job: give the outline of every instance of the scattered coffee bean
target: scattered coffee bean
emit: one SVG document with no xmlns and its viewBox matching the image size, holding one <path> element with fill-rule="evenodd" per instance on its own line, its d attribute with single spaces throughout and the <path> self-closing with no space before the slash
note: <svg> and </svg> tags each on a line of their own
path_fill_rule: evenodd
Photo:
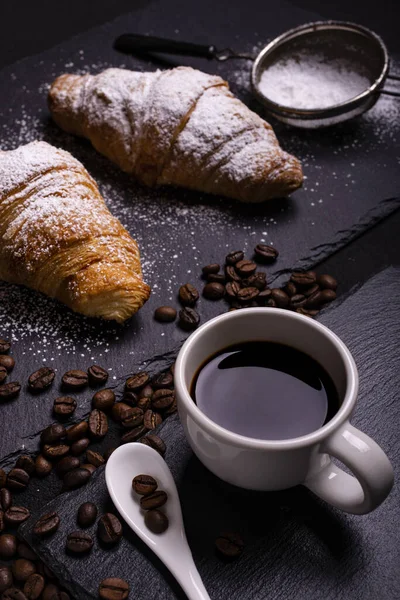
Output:
<svg viewBox="0 0 400 600">
<path fill-rule="evenodd" d="M 200 322 L 200 317 L 196 310 L 189 307 L 185 307 L 185 308 L 179 311 L 179 324 L 181 328 L 187 331 L 193 330 L 197 328 Z"/>
<path fill-rule="evenodd" d="M 108 381 L 109 374 L 104 368 L 98 365 L 92 365 L 88 370 L 88 376 L 89 384 L 92 386 L 104 385 Z"/>
<path fill-rule="evenodd" d="M 38 456 L 35 461 L 35 471 L 37 476 L 39 477 L 43 477 L 48 476 L 52 469 L 52 464 L 42 455 L 38 455 Z"/>
<path fill-rule="evenodd" d="M 6 523 L 12 526 L 17 526 L 22 523 L 26 521 L 30 516 L 30 512 L 27 508 L 18 506 L 11 506 L 6 512 L 5 510 L 4 516 Z"/>
<path fill-rule="evenodd" d="M 238 273 L 240 277 L 248 277 L 253 274 L 256 270 L 257 269 L 257 265 L 252 261 L 246 260 L 242 260 L 235 264 L 236 273 L 237 272 Z"/>
<path fill-rule="evenodd" d="M 303 307 L 307 301 L 307 298 L 302 294 L 296 294 L 290 298 L 290 307 L 294 308 L 295 309 L 301 307 Z"/>
<path fill-rule="evenodd" d="M 128 391 L 126 391 L 124 392 L 123 401 L 131 406 L 136 406 L 137 404 L 138 398 L 138 394 L 137 394 L 134 392 Z"/>
<path fill-rule="evenodd" d="M 236 533 L 223 533 L 216 539 L 215 544 L 218 551 L 223 557 L 231 559 L 238 558 L 242 554 L 244 547 L 244 543 L 240 535 Z"/>
<path fill-rule="evenodd" d="M 122 526 L 120 521 L 113 513 L 107 513 L 99 519 L 97 531 L 99 539 L 106 544 L 114 544 L 118 542 L 122 536 Z"/>
<path fill-rule="evenodd" d="M 67 455 L 70 449 L 68 445 L 64 444 L 55 444 L 53 445 L 47 444 L 42 447 L 42 452 L 45 458 L 52 460 L 58 460 Z"/>
<path fill-rule="evenodd" d="M 62 396 L 64 397 L 59 397 L 55 399 L 53 406 L 53 411 L 56 415 L 64 417 L 69 416 L 74 413 L 77 406 L 77 403 L 75 399 L 67 396 Z"/>
<path fill-rule="evenodd" d="M 284 291 L 291 297 L 297 294 L 298 293 L 297 289 L 295 285 L 292 281 L 289 281 L 284 287 Z"/>
<path fill-rule="evenodd" d="M 76 457 L 81 455 L 85 452 L 88 447 L 91 441 L 87 438 L 81 438 L 73 443 L 70 447 L 70 451 L 72 455 Z"/>
<path fill-rule="evenodd" d="M 40 596 L 44 590 L 45 582 L 43 576 L 37 573 L 33 573 L 35 574 L 30 575 L 26 581 L 24 586 L 23 591 L 25 595 L 28 600 L 37 600 Z"/>
<path fill-rule="evenodd" d="M 166 451 L 166 446 L 163 440 L 158 436 L 154 434 L 149 434 L 141 439 L 140 442 L 152 448 L 158 452 L 162 457 L 165 455 Z"/>
<path fill-rule="evenodd" d="M 88 374 L 81 370 L 70 370 L 65 373 L 62 378 L 62 384 L 65 389 L 78 390 L 82 389 L 87 386 L 88 382 Z"/>
<path fill-rule="evenodd" d="M 152 408 L 157 411 L 160 410 L 164 410 L 170 407 L 173 402 L 175 398 L 175 395 L 173 391 L 169 389 L 158 389 L 154 394 L 151 401 Z"/>
<path fill-rule="evenodd" d="M 143 510 L 151 510 L 162 507 L 167 501 L 168 497 L 165 491 L 161 490 L 157 490 L 151 494 L 144 496 L 140 499 L 140 505 Z"/>
<path fill-rule="evenodd" d="M 34 475 L 35 467 L 35 463 L 33 459 L 29 456 L 27 455 L 21 455 L 17 460 L 15 465 L 17 469 L 21 469 L 25 471 L 30 476 Z"/>
<path fill-rule="evenodd" d="M 98 512 L 97 506 L 91 502 L 85 502 L 79 506 L 77 517 L 77 522 L 80 527 L 85 528 L 89 527 L 94 524 L 96 520 Z"/>
<path fill-rule="evenodd" d="M 128 597 L 130 589 L 128 583 L 124 580 L 117 578 L 108 578 L 103 580 L 100 584 L 99 589 L 99 597 L 103 600 L 126 600 Z"/>
<path fill-rule="evenodd" d="M 151 430 L 152 430 L 159 426 L 162 422 L 162 418 L 160 414 L 150 409 L 148 409 L 144 414 L 143 422 L 146 429 Z"/>
<path fill-rule="evenodd" d="M 15 536 L 11 534 L 2 534 L 0 537 L 0 558 L 5 560 L 9 560 L 15 556 L 17 549 L 17 540 Z"/>
<path fill-rule="evenodd" d="M 156 534 L 160 534 L 166 531 L 168 527 L 169 523 L 167 516 L 161 511 L 157 509 L 153 509 L 155 510 L 150 510 L 145 513 L 144 519 L 145 523 L 149 530 Z"/>
<path fill-rule="evenodd" d="M 0 402 L 8 401 L 15 398 L 19 395 L 21 388 L 20 382 L 10 382 L 4 384 L 0 386 Z"/>
<path fill-rule="evenodd" d="M 135 374 L 127 379 L 125 385 L 125 390 L 128 391 L 138 392 L 140 390 L 146 385 L 148 384 L 150 379 L 149 375 L 145 372 L 141 372 L 136 374 Z"/>
<path fill-rule="evenodd" d="M 138 400 L 145 398 L 151 398 L 154 392 L 154 391 L 151 385 L 149 384 L 148 384 L 143 388 L 142 388 L 138 394 Z"/>
<path fill-rule="evenodd" d="M 234 281 L 233 281 L 226 283 L 225 289 L 225 293 L 228 300 L 228 301 L 235 300 L 237 299 L 237 295 L 241 288 L 239 283 Z"/>
<path fill-rule="evenodd" d="M 241 278 L 237 272 L 236 271 L 234 266 L 226 266 L 225 269 L 226 279 L 229 281 L 233 281 L 240 284 L 241 282 Z"/>
<path fill-rule="evenodd" d="M 239 251 L 233 251 L 228 254 L 225 258 L 225 263 L 228 265 L 236 265 L 238 262 L 243 260 L 244 256 L 244 255 L 243 251 L 237 250 Z"/>
<path fill-rule="evenodd" d="M 13 501 L 11 492 L 6 488 L 2 488 L 0 491 L 0 508 L 4 511 L 8 510 L 12 504 L 12 500 Z"/>
<path fill-rule="evenodd" d="M 0 339 L 0 354 L 5 354 L 10 350 L 11 346 L 11 345 L 10 341 L 4 339 Z"/>
<path fill-rule="evenodd" d="M 177 406 L 176 397 L 173 402 L 168 408 L 163 411 L 163 415 L 166 417 L 173 414 L 177 412 Z"/>
<path fill-rule="evenodd" d="M 212 263 L 214 264 L 205 265 L 207 266 L 202 267 L 202 272 L 203 276 L 207 277 L 209 275 L 213 274 L 217 274 L 220 270 L 220 265 L 216 263 Z"/>
<path fill-rule="evenodd" d="M 104 458 L 105 462 L 107 462 L 111 455 L 116 449 L 115 447 L 110 447 L 112 448 L 107 449 L 104 454 Z"/>
<path fill-rule="evenodd" d="M 147 431 L 146 427 L 143 425 L 140 426 L 135 428 L 131 430 L 130 430 L 121 437 L 121 443 L 128 443 L 136 441 Z"/>
<path fill-rule="evenodd" d="M 137 407 L 141 409 L 143 412 L 143 413 L 150 408 L 151 404 L 151 398 L 149 397 L 144 397 L 137 400 Z"/>
<path fill-rule="evenodd" d="M 199 293 L 197 289 L 190 283 L 186 283 L 179 288 L 179 299 L 181 303 L 185 306 L 194 306 L 199 298 Z"/>
<path fill-rule="evenodd" d="M 4 566 L 0 566 L 0 594 L 2 593 L 6 590 L 12 587 L 13 583 L 13 579 L 11 569 L 8 567 Z"/>
<path fill-rule="evenodd" d="M 49 513 L 44 514 L 35 524 L 33 530 L 34 534 L 40 537 L 44 537 L 53 534 L 58 528 L 60 523 L 60 519 L 57 513 L 53 511 Z"/>
<path fill-rule="evenodd" d="M 114 420 L 119 423 L 121 422 L 124 412 L 130 408 L 131 407 L 127 404 L 123 402 L 119 402 L 114 404 L 111 411 L 111 415 Z"/>
<path fill-rule="evenodd" d="M 0 367 L 4 367 L 9 374 L 13 369 L 15 365 L 15 359 L 11 356 L 10 355 L 0 354 Z"/>
<path fill-rule="evenodd" d="M 66 547 L 68 551 L 77 554 L 81 554 L 88 553 L 92 548 L 94 542 L 92 536 L 87 533 L 80 531 L 76 531 L 71 533 L 67 536 Z"/>
<path fill-rule="evenodd" d="M 323 290 L 324 289 L 329 289 L 335 291 L 336 291 L 337 287 L 338 287 L 338 283 L 336 279 L 330 275 L 326 274 L 322 274 L 317 277 L 317 282 Z"/>
<path fill-rule="evenodd" d="M 115 393 L 110 389 L 102 389 L 94 394 L 92 401 L 92 407 L 99 410 L 106 411 L 111 410 L 115 403 Z"/>
<path fill-rule="evenodd" d="M 142 409 L 135 407 L 131 407 L 124 411 L 122 415 L 121 424 L 124 427 L 130 429 L 137 427 L 143 423 L 144 418 Z"/>
<path fill-rule="evenodd" d="M 54 423 L 43 430 L 41 434 L 40 439 L 43 444 L 54 444 L 66 437 L 66 429 L 62 424 L 58 423 Z"/>
<path fill-rule="evenodd" d="M 177 314 L 177 313 L 176 309 L 170 306 L 160 306 L 155 310 L 154 315 L 155 320 L 159 322 L 171 322 L 175 321 Z"/>
<path fill-rule="evenodd" d="M 277 307 L 280 308 L 286 308 L 288 307 L 290 302 L 290 298 L 287 293 L 283 290 L 278 288 L 274 288 L 272 289 L 271 290 L 271 297 L 275 302 Z"/>
<path fill-rule="evenodd" d="M 167 388 L 171 388 L 173 385 L 173 376 L 171 372 L 169 371 L 165 371 L 153 377 L 151 383 L 152 387 L 154 390 L 158 390 Z"/>
<path fill-rule="evenodd" d="M 30 375 L 28 381 L 28 385 L 30 390 L 35 392 L 39 392 L 44 390 L 51 386 L 54 380 L 55 376 L 54 370 L 48 367 L 42 367 Z"/>
<path fill-rule="evenodd" d="M 259 272 L 260 273 L 255 273 L 248 278 L 245 283 L 246 283 L 246 287 L 255 287 L 260 291 L 264 290 L 266 288 L 267 284 L 266 274 L 265 273 Z"/>
<path fill-rule="evenodd" d="M 226 278 L 225 275 L 221 274 L 211 274 L 207 276 L 207 281 L 211 283 L 213 282 L 222 284 L 223 286 L 226 282 Z"/>
<path fill-rule="evenodd" d="M 96 467 L 97 468 L 101 466 L 106 462 L 102 455 L 99 453 L 92 450 L 88 450 L 86 454 L 86 459 L 88 463 Z"/>
<path fill-rule="evenodd" d="M 15 587 L 12 587 L 3 592 L 3 593 L 1 597 L 2 600 L 27 600 L 27 599 L 24 593 L 19 589 Z"/>
<path fill-rule="evenodd" d="M 219 300 L 223 298 L 225 292 L 225 288 L 224 287 L 221 283 L 217 283 L 213 282 L 214 283 L 208 283 L 204 286 L 203 291 L 203 295 L 206 299 L 213 300 Z"/>
<path fill-rule="evenodd" d="M 108 420 L 106 414 L 98 409 L 91 410 L 89 417 L 89 430 L 91 435 L 94 439 L 98 439 L 102 438 L 107 434 L 108 430 Z"/>
<path fill-rule="evenodd" d="M 67 472 L 64 476 L 63 481 L 63 487 L 65 490 L 69 490 L 78 488 L 87 483 L 91 476 L 91 472 L 85 468 L 80 467 Z"/>
<path fill-rule="evenodd" d="M 39 560 L 37 555 L 36 554 L 29 545 L 23 542 L 20 542 L 17 547 L 17 553 L 19 558 L 24 558 L 31 561 L 37 561 Z"/>
<path fill-rule="evenodd" d="M 64 592 L 61 592 L 59 588 L 55 584 L 51 583 L 48 583 L 45 587 L 42 594 L 42 600 L 66 600 L 66 598 L 64 598 Z M 66 593 L 65 596 L 69 596 Z"/>
<path fill-rule="evenodd" d="M 275 261 L 279 257 L 279 252 L 272 246 L 264 244 L 258 244 L 254 249 L 255 257 L 258 261 L 269 264 Z"/>
<path fill-rule="evenodd" d="M 30 478 L 27 472 L 22 469 L 18 468 L 14 468 L 9 471 L 7 478 L 7 487 L 11 490 L 21 490 L 26 488 L 29 482 Z"/>
<path fill-rule="evenodd" d="M 0 366 L 0 384 L 1 384 L 6 380 L 8 373 L 4 366 Z M 0 355 L 0 356 L 4 356 L 5 355 Z"/>
<path fill-rule="evenodd" d="M 81 421 L 81 422 L 71 426 L 66 431 L 66 435 L 68 442 L 75 442 L 80 439 L 86 436 L 90 427 L 86 421 Z"/>
<path fill-rule="evenodd" d="M 336 293 L 334 290 L 330 289 L 323 289 L 321 292 L 322 303 L 323 305 L 330 302 L 334 301 L 336 298 Z"/>
<path fill-rule="evenodd" d="M 157 487 L 157 482 L 152 476 L 144 474 L 140 474 L 133 478 L 132 487 L 135 492 L 140 495 L 147 495 L 152 493 L 156 491 Z"/>
<path fill-rule="evenodd" d="M 242 304 L 244 304 L 256 299 L 260 293 L 258 289 L 254 287 L 245 287 L 247 288 L 243 288 L 238 292 L 237 297 L 238 301 Z"/>
<path fill-rule="evenodd" d="M 93 465 L 89 463 L 85 463 L 80 466 L 84 469 L 85 469 L 89 471 L 91 475 L 96 471 L 96 466 Z"/>
<path fill-rule="evenodd" d="M 294 283 L 297 286 L 309 286 L 316 283 L 316 273 L 313 271 L 309 271 L 305 272 L 295 272 L 291 274 L 290 281 Z"/>
<path fill-rule="evenodd" d="M 12 570 L 13 576 L 15 580 L 21 582 L 25 582 L 28 578 L 30 576 L 36 572 L 36 568 L 33 562 L 23 558 L 19 558 L 13 562 L 12 566 Z"/>
</svg>

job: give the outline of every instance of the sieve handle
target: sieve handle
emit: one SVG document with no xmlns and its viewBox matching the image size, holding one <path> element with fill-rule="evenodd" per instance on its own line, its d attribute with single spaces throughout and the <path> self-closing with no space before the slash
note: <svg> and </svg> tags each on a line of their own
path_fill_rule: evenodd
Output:
<svg viewBox="0 0 400 600">
<path fill-rule="evenodd" d="M 400 92 L 396 91 L 386 90 L 387 89 L 383 89 L 379 91 L 381 92 L 379 93 L 383 94 L 398 97 L 400 97 Z M 397 76 L 389 74 L 386 79 L 390 79 L 394 81 L 400 81 L 400 76 Z"/>
<path fill-rule="evenodd" d="M 204 45 L 168 39 L 152 36 L 137 34 L 123 34 L 116 39 L 114 43 L 114 48 L 124 53 L 133 54 L 139 52 L 157 52 L 181 55 L 212 59 L 216 57 L 216 48 L 212 45 Z"/>
</svg>

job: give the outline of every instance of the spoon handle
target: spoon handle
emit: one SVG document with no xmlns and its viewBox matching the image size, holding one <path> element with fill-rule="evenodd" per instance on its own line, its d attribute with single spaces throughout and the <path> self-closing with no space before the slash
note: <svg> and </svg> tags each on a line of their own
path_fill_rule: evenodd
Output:
<svg viewBox="0 0 400 600">
<path fill-rule="evenodd" d="M 205 588 L 199 573 L 192 559 L 187 558 L 178 568 L 170 569 L 187 596 L 189 600 L 211 600 Z"/>
</svg>

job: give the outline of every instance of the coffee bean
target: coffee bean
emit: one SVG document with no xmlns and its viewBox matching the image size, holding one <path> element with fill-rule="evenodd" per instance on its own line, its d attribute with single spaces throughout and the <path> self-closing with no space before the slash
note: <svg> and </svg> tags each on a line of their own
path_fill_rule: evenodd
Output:
<svg viewBox="0 0 400 600">
<path fill-rule="evenodd" d="M 64 476 L 63 481 L 63 487 L 65 490 L 69 490 L 78 488 L 87 483 L 91 476 L 91 472 L 85 468 L 80 467 L 67 472 Z"/>
<path fill-rule="evenodd" d="M 216 539 L 215 544 L 218 551 L 223 557 L 231 559 L 238 558 L 242 554 L 244 547 L 244 543 L 240 535 L 236 533 L 223 533 Z"/>
<path fill-rule="evenodd" d="M 111 410 L 115 403 L 115 396 L 114 392 L 110 389 L 102 389 L 94 394 L 92 400 L 92 404 L 93 408 L 100 410 L 105 411 Z"/>
<path fill-rule="evenodd" d="M 206 299 L 213 300 L 219 300 L 223 298 L 225 292 L 225 288 L 222 284 L 213 282 L 214 283 L 208 283 L 204 286 L 203 291 L 203 295 Z"/>
<path fill-rule="evenodd" d="M 29 376 L 28 383 L 29 389 L 34 392 L 39 392 L 46 389 L 51 386 L 54 380 L 55 376 L 54 370 L 48 367 L 42 367 L 36 371 Z"/>
<path fill-rule="evenodd" d="M 176 309 L 170 306 L 160 306 L 155 310 L 154 315 L 155 320 L 159 322 L 171 322 L 175 321 L 177 314 L 177 313 Z"/>
<path fill-rule="evenodd" d="M 131 406 L 136 406 L 138 399 L 138 394 L 137 394 L 134 392 L 128 391 L 126 391 L 124 392 L 123 401 Z"/>
<path fill-rule="evenodd" d="M 11 492 L 6 488 L 2 488 L 0 491 L 0 508 L 4 511 L 8 510 L 12 504 L 12 500 L 13 501 Z"/>
<path fill-rule="evenodd" d="M 307 301 L 307 298 L 302 294 L 296 294 L 290 298 L 290 307 L 294 309 L 301 307 L 303 307 Z"/>
<path fill-rule="evenodd" d="M 0 533 L 2 533 L 3 532 L 5 528 L 4 511 L 0 509 Z"/>
<path fill-rule="evenodd" d="M 6 379 L 8 374 L 6 368 L 2 366 L 0 366 L 0 384 L 2 384 Z M 2 355 L 0 355 L 0 356 L 4 356 Z"/>
<path fill-rule="evenodd" d="M 258 261 L 265 263 L 271 263 L 275 261 L 279 256 L 279 252 L 272 246 L 264 244 L 258 244 L 254 249 L 255 256 Z"/>
<path fill-rule="evenodd" d="M 235 264 L 236 273 L 237 272 L 238 273 L 240 277 L 248 277 L 253 274 L 256 270 L 257 266 L 253 261 L 246 260 L 242 260 Z"/>
<path fill-rule="evenodd" d="M 290 297 L 291 297 L 297 294 L 297 289 L 295 285 L 292 281 L 290 281 L 285 285 L 284 290 Z"/>
<path fill-rule="evenodd" d="M 275 288 L 271 289 L 271 296 L 272 298 L 275 302 L 277 307 L 280 308 L 286 308 L 288 307 L 290 302 L 290 298 L 287 293 L 283 290 L 279 288 Z"/>
<path fill-rule="evenodd" d="M 330 289 L 324 289 L 321 291 L 322 303 L 323 304 L 325 304 L 334 301 L 336 298 L 336 292 Z"/>
<path fill-rule="evenodd" d="M 58 442 L 62 439 L 66 437 L 66 429 L 62 424 L 58 423 L 54 423 L 42 431 L 40 438 L 43 444 L 54 444 Z"/>
<path fill-rule="evenodd" d="M 0 354 L 5 354 L 10 350 L 11 346 L 11 345 L 10 341 L 4 339 L 0 339 Z"/>
<path fill-rule="evenodd" d="M 103 600 L 126 600 L 128 597 L 130 589 L 128 583 L 124 580 L 117 578 L 108 578 L 103 580 L 100 584 L 99 589 L 99 597 Z"/>
<path fill-rule="evenodd" d="M 45 583 L 43 576 L 37 573 L 33 573 L 35 574 L 30 575 L 26 581 L 23 590 L 25 595 L 28 600 L 37 600 L 42 593 L 44 589 Z"/>
<path fill-rule="evenodd" d="M 27 599 L 24 593 L 19 589 L 15 587 L 11 587 L 2 593 L 1 600 L 27 600 Z"/>
<path fill-rule="evenodd" d="M 199 292 L 191 283 L 187 283 L 179 288 L 179 299 L 181 303 L 185 306 L 194 306 L 199 298 Z"/>
<path fill-rule="evenodd" d="M 22 469 L 18 468 L 14 468 L 9 471 L 7 478 L 7 487 L 11 490 L 21 490 L 26 488 L 29 482 L 30 478 L 27 472 Z"/>
<path fill-rule="evenodd" d="M 19 558 L 24 558 L 31 561 L 38 561 L 38 557 L 36 554 L 29 545 L 23 542 L 20 542 L 17 547 L 17 553 Z"/>
<path fill-rule="evenodd" d="M 69 453 L 70 449 L 68 445 L 64 444 L 47 444 L 42 447 L 42 452 L 45 457 L 51 460 L 58 460 L 65 456 Z"/>
<path fill-rule="evenodd" d="M 101 517 L 98 523 L 97 533 L 99 538 L 103 543 L 108 544 L 114 544 L 118 542 L 122 536 L 122 526 L 120 521 L 113 513 L 107 513 Z"/>
<path fill-rule="evenodd" d="M 81 421 L 81 422 L 71 426 L 66 431 L 66 437 L 69 442 L 75 442 L 80 439 L 87 435 L 89 428 L 89 424 L 85 421 Z"/>
<path fill-rule="evenodd" d="M 225 288 L 225 292 L 226 296 L 229 301 L 237 299 L 237 295 L 241 288 L 239 283 L 235 281 L 231 281 L 226 284 Z"/>
<path fill-rule="evenodd" d="M 143 496 L 140 500 L 140 505 L 143 510 L 151 510 L 162 507 L 167 501 L 168 497 L 165 491 L 161 490 L 157 490 L 151 494 Z"/>
<path fill-rule="evenodd" d="M 137 392 L 149 383 L 150 377 L 146 372 L 142 372 L 135 374 L 127 379 L 125 385 L 125 390 L 130 391 Z"/>
<path fill-rule="evenodd" d="M 125 411 L 131 407 L 127 404 L 123 402 L 118 402 L 112 407 L 111 414 L 112 418 L 117 422 L 120 423 L 122 419 L 122 417 Z"/>
<path fill-rule="evenodd" d="M 261 306 L 266 306 L 267 302 L 271 300 L 272 300 L 272 293 L 271 289 L 267 288 L 267 289 L 261 291 L 257 297 L 256 300 L 258 305 Z"/>
<path fill-rule="evenodd" d="M 39 477 L 43 477 L 48 476 L 52 469 L 52 464 L 42 455 L 38 455 L 38 456 L 35 461 L 35 471 L 37 476 Z"/>
<path fill-rule="evenodd" d="M 157 487 L 157 482 L 152 476 L 144 474 L 139 474 L 133 478 L 132 483 L 132 487 L 135 492 L 140 495 L 147 495 L 152 493 L 156 491 Z"/>
<path fill-rule="evenodd" d="M 94 542 L 92 536 L 87 533 L 80 531 L 76 531 L 71 533 L 67 536 L 66 547 L 68 551 L 77 554 L 81 554 L 88 553 L 92 548 Z"/>
<path fill-rule="evenodd" d="M 6 486 L 7 475 L 4 469 L 0 468 L 0 489 L 1 489 Z"/>
<path fill-rule="evenodd" d="M 9 374 L 13 369 L 15 365 L 15 360 L 12 356 L 8 355 L 0 354 L 0 367 L 4 367 Z"/>
<path fill-rule="evenodd" d="M 94 439 L 98 439 L 103 438 L 107 434 L 108 430 L 108 420 L 106 414 L 98 409 L 93 409 L 89 416 L 89 430 L 91 435 Z"/>
<path fill-rule="evenodd" d="M 96 467 L 94 465 L 87 463 L 85 463 L 81 465 L 81 468 L 85 469 L 89 471 L 91 475 L 96 471 Z"/>
<path fill-rule="evenodd" d="M 17 549 L 17 540 L 15 536 L 10 534 L 2 534 L 0 537 L 0 558 L 6 560 L 13 558 L 16 553 Z"/>
<path fill-rule="evenodd" d="M 30 516 L 30 512 L 27 508 L 18 506 L 11 506 L 4 514 L 5 521 L 12 526 L 17 526 L 22 523 L 26 521 Z"/>
<path fill-rule="evenodd" d="M 122 426 L 126 428 L 131 429 L 140 425 L 143 423 L 143 412 L 141 408 L 135 407 L 130 407 L 123 412 L 121 422 Z"/>
<path fill-rule="evenodd" d="M 196 310 L 186 307 L 179 311 L 179 324 L 181 328 L 187 331 L 193 330 L 197 328 L 200 322 L 200 317 Z"/>
<path fill-rule="evenodd" d="M 225 258 L 225 263 L 228 265 L 234 265 L 243 260 L 244 256 L 244 255 L 243 251 L 233 251 L 228 254 Z"/>
<path fill-rule="evenodd" d="M 59 397 L 55 399 L 53 406 L 53 412 L 58 415 L 62 417 L 72 415 L 75 410 L 77 406 L 77 403 L 75 399 L 67 396 L 62 396 L 64 397 Z"/>
<path fill-rule="evenodd" d="M 144 397 L 137 400 L 137 407 L 141 409 L 144 412 L 151 407 L 151 398 L 149 397 Z"/>
<path fill-rule="evenodd" d="M 17 469 L 21 469 L 23 470 L 31 476 L 34 474 L 35 468 L 35 463 L 33 459 L 29 456 L 27 455 L 21 455 L 17 460 L 15 465 Z"/>
<path fill-rule="evenodd" d="M 60 591 L 60 589 L 56 585 L 52 583 L 48 583 L 45 587 L 42 594 L 42 600 L 65 600 L 62 594 L 64 593 Z M 67 594 L 64 595 L 68 596 Z"/>
<path fill-rule="evenodd" d="M 83 528 L 87 528 L 94 524 L 96 520 L 98 512 L 97 506 L 91 502 L 85 502 L 79 506 L 77 517 L 77 521 L 79 526 Z"/>
<path fill-rule="evenodd" d="M 158 390 L 167 388 L 171 388 L 173 385 L 174 381 L 172 373 L 170 371 L 166 371 L 157 375 L 152 378 L 152 386 L 154 390 Z M 153 393 L 153 389 L 152 392 L 151 397 Z"/>
<path fill-rule="evenodd" d="M 211 283 L 213 282 L 222 284 L 223 286 L 226 282 L 226 276 L 222 274 L 211 274 L 207 276 L 207 281 Z"/>
<path fill-rule="evenodd" d="M 291 274 L 290 281 L 294 283 L 297 286 L 303 287 L 304 286 L 309 286 L 316 283 L 316 273 L 313 271 L 309 271 L 305 272 L 295 272 Z"/>
<path fill-rule="evenodd" d="M 324 289 L 329 289 L 335 291 L 336 291 L 337 287 L 338 287 L 338 283 L 336 279 L 330 275 L 326 274 L 322 274 L 322 275 L 317 276 L 317 282 L 323 290 Z"/>
<path fill-rule="evenodd" d="M 164 410 L 170 407 L 173 402 L 175 398 L 175 395 L 173 391 L 168 389 L 158 389 L 154 394 L 151 401 L 152 407 L 155 410 Z"/>
<path fill-rule="evenodd" d="M 177 406 L 176 397 L 173 402 L 168 408 L 163 411 L 164 416 L 166 417 L 173 414 L 177 412 Z"/>
<path fill-rule="evenodd" d="M 103 456 L 104 456 L 105 463 L 106 462 L 107 462 L 111 455 L 116 449 L 115 447 L 110 447 L 112 448 L 107 449 Z"/>
<path fill-rule="evenodd" d="M 260 291 L 264 290 L 266 288 L 267 284 L 266 274 L 262 272 L 257 272 L 259 273 L 255 273 L 245 280 L 245 287 L 255 287 Z"/>
<path fill-rule="evenodd" d="M 79 456 L 85 452 L 91 441 L 87 438 L 81 438 L 72 444 L 70 448 L 70 453 L 71 451 L 72 456 Z"/>
<path fill-rule="evenodd" d="M 128 443 L 137 441 L 147 430 L 145 426 L 141 424 L 141 426 L 135 428 L 131 430 L 130 430 L 121 437 L 121 443 Z"/>
<path fill-rule="evenodd" d="M 244 304 L 256 299 L 260 293 L 258 289 L 254 287 L 245 287 L 247 288 L 243 288 L 238 292 L 237 296 L 237 300 L 242 304 Z"/>
<path fill-rule="evenodd" d="M 92 365 L 88 370 L 88 376 L 89 384 L 92 386 L 104 385 L 108 381 L 109 374 L 104 368 L 98 365 Z"/>
<path fill-rule="evenodd" d="M 63 458 L 57 463 L 57 470 L 60 476 L 62 477 L 68 472 L 79 467 L 80 463 L 79 459 L 77 457 L 73 456 L 67 456 Z"/>
<path fill-rule="evenodd" d="M 19 395 L 21 388 L 20 382 L 10 382 L 4 384 L 0 386 L 0 402 L 8 401 L 15 398 Z"/>
<path fill-rule="evenodd" d="M 144 521 L 149 530 L 156 534 L 160 534 L 166 531 L 168 527 L 169 523 L 167 516 L 164 513 L 157 509 L 153 509 L 155 510 L 150 510 L 145 513 Z"/>
<path fill-rule="evenodd" d="M 88 374 L 81 370 L 70 370 L 65 373 L 62 378 L 62 384 L 65 389 L 78 390 L 82 389 L 87 386 L 88 382 Z"/>
<path fill-rule="evenodd" d="M 302 294 L 307 298 L 311 296 L 315 293 L 319 291 L 320 289 L 318 284 L 314 284 L 308 287 L 302 288 Z"/>
<path fill-rule="evenodd" d="M 12 587 L 13 583 L 13 579 L 11 569 L 8 567 L 4 566 L 0 566 L 0 594 L 2 593 L 6 590 Z"/>
<path fill-rule="evenodd" d="M 241 278 L 237 272 L 236 271 L 234 266 L 226 266 L 225 268 L 225 272 L 226 278 L 228 281 L 232 281 L 236 282 L 240 284 L 241 282 Z"/>
<path fill-rule="evenodd" d="M 216 263 L 212 263 L 214 264 L 205 265 L 207 266 L 202 267 L 202 272 L 203 276 L 207 277 L 209 275 L 213 274 L 217 274 L 220 270 L 220 265 Z"/>
<path fill-rule="evenodd" d="M 106 462 L 102 455 L 99 453 L 92 450 L 88 450 L 86 454 L 86 458 L 88 463 L 96 467 L 97 468 L 101 466 Z"/>
<path fill-rule="evenodd" d="M 149 434 L 141 439 L 140 442 L 152 448 L 158 452 L 162 457 L 165 455 L 166 451 L 166 446 L 163 440 L 158 436 L 154 434 Z"/>
<path fill-rule="evenodd" d="M 162 418 L 160 414 L 151 410 L 152 409 L 148 409 L 144 414 L 144 420 L 143 418 L 144 425 L 148 430 L 152 430 L 159 426 L 162 422 Z"/>
<path fill-rule="evenodd" d="M 14 561 L 12 565 L 12 570 L 13 576 L 16 581 L 25 582 L 30 576 L 36 572 L 35 564 L 31 561 L 21 558 Z"/>
</svg>

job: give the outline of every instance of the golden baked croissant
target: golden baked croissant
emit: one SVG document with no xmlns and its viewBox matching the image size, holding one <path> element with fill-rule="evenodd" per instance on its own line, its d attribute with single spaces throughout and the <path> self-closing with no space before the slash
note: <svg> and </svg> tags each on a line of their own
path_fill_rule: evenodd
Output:
<svg viewBox="0 0 400 600">
<path fill-rule="evenodd" d="M 95 182 L 83 166 L 67 152 L 58 149 L 44 142 L 34 142 L 7 152 L 0 152 L 0 278 L 8 282 L 24 285 L 56 298 L 75 311 L 83 314 L 121 322 L 135 313 L 149 297 L 150 289 L 142 280 L 139 252 L 137 245 L 118 220 L 108 210 Z"/>
<path fill-rule="evenodd" d="M 54 80 L 49 93 L 49 106 L 55 122 L 65 131 L 88 138 L 97 150 L 146 185 L 175 185 L 233 198 L 247 202 L 258 202 L 286 195 L 301 186 L 303 176 L 299 161 L 281 149 L 271 126 L 250 110 L 229 91 L 228 84 L 218 76 L 209 75 L 188 67 L 179 67 L 170 70 L 145 73 L 113 68 L 94 76 L 65 74 Z"/>
</svg>

